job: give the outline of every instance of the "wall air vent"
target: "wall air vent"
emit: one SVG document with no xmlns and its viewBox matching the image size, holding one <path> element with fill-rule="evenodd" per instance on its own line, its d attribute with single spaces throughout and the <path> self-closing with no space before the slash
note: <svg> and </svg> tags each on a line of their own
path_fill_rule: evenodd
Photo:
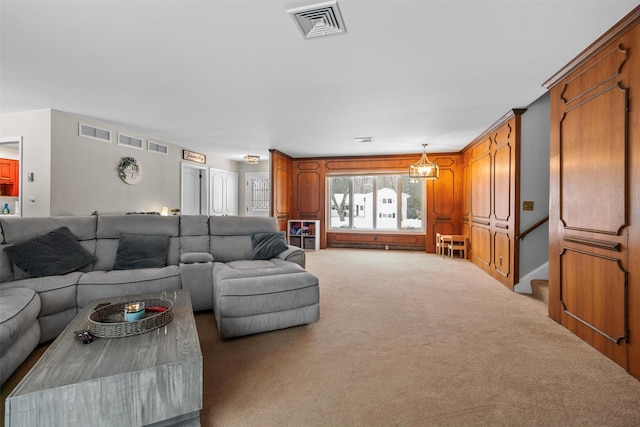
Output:
<svg viewBox="0 0 640 427">
<path fill-rule="evenodd" d="M 79 122 L 79 136 L 95 139 L 111 143 L 111 131 L 99 128 Z"/>
<path fill-rule="evenodd" d="M 143 149 L 143 140 L 139 138 L 129 136 L 122 134 L 118 134 L 118 145 L 128 146 L 129 147 L 139 149 Z"/>
<path fill-rule="evenodd" d="M 346 33 L 346 28 L 336 0 L 287 10 L 290 15 L 296 24 L 302 35 L 306 39 L 336 34 Z"/>
<path fill-rule="evenodd" d="M 147 150 L 151 152 L 154 152 L 167 155 L 168 153 L 168 146 L 166 145 L 150 141 L 148 141 L 148 145 Z"/>
</svg>

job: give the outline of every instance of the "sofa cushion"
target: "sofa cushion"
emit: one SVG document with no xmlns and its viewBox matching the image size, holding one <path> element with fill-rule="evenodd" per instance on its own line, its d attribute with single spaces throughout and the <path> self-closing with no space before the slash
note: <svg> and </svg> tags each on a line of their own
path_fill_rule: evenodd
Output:
<svg viewBox="0 0 640 427">
<path fill-rule="evenodd" d="M 209 252 L 213 255 L 215 261 L 223 262 L 227 262 L 239 260 L 252 260 L 252 242 L 251 235 L 239 235 L 235 236 L 221 235 L 212 235 L 210 239 L 210 248 Z"/>
<path fill-rule="evenodd" d="M 277 220 L 273 217 L 253 217 L 249 216 L 245 217 L 231 216 L 209 216 L 209 234 L 212 236 L 219 236 L 223 235 L 227 236 L 250 235 L 257 233 L 274 232 L 278 232 Z"/>
<path fill-rule="evenodd" d="M 37 317 L 44 316 L 76 307 L 76 286 L 79 280 L 85 273 L 81 272 L 73 272 L 65 275 L 59 275 L 19 280 L 4 284 L 0 286 L 4 288 L 16 288 L 18 287 L 31 289 L 38 293 L 41 304 L 40 312 Z"/>
<path fill-rule="evenodd" d="M 253 250 L 252 254 L 254 260 L 266 260 L 274 257 L 288 249 L 288 246 L 283 232 L 277 232 L 275 233 L 257 233 L 252 236 L 252 240 Z"/>
<path fill-rule="evenodd" d="M 117 253 L 120 235 L 125 234 L 164 236 L 170 236 L 166 264 L 175 265 L 179 263 L 180 248 L 179 227 L 179 216 L 143 215 L 125 215 L 115 216 L 101 215 L 98 217 L 96 251 L 95 250 L 96 260 L 93 266 L 94 271 L 98 270 L 109 271 L 113 269 Z"/>
<path fill-rule="evenodd" d="M 2 227 L 2 234 L 4 238 L 4 243 L 18 243 L 41 235 L 61 227 L 66 226 L 76 238 L 80 241 L 92 240 L 96 238 L 97 216 L 72 216 L 50 217 L 33 217 L 29 218 L 19 217 L 0 217 L 0 224 Z"/>
<path fill-rule="evenodd" d="M 161 268 L 166 266 L 168 245 L 169 245 L 169 236 L 124 234 L 120 235 L 116 258 L 113 269 L 118 270 L 149 268 Z"/>
<path fill-rule="evenodd" d="M 40 339 L 41 333 L 39 324 L 36 318 L 40 309 L 40 301 L 37 293 L 30 289 L 20 288 L 0 289 L 0 385 L 4 383 L 7 379 L 20 365 L 36 347 Z"/>
<path fill-rule="evenodd" d="M 65 225 L 45 234 L 5 248 L 5 251 L 14 264 L 34 277 L 39 277 L 66 274 L 76 270 L 92 262 L 95 258 L 81 245 Z"/>
<path fill-rule="evenodd" d="M 131 295 L 181 289 L 180 269 L 175 265 L 169 265 L 162 268 L 104 271 L 95 271 L 83 274 L 78 281 L 77 290 L 77 305 L 79 309 L 85 306 L 91 299 L 115 296 Z"/>
<path fill-rule="evenodd" d="M 208 231 L 209 227 L 208 220 L 208 216 L 204 215 L 182 215 L 180 218 L 180 252 L 181 254 L 189 252 L 209 252 L 209 235 Z"/>
<path fill-rule="evenodd" d="M 2 343 L 0 350 L 0 354 L 4 354 L 19 338 L 36 320 L 40 309 L 40 300 L 38 295 L 34 290 L 26 288 L 10 288 L 0 290 L 0 343 Z"/>
<path fill-rule="evenodd" d="M 301 273 L 308 274 L 311 278 L 313 276 L 297 264 L 280 260 L 276 258 L 268 260 L 242 260 L 224 263 L 214 262 L 213 273 L 214 288 L 219 285 L 219 289 L 224 289 L 223 294 L 242 294 L 246 291 L 250 294 L 266 292 L 265 293 L 277 292 L 294 289 L 300 286 L 307 286 L 303 282 L 295 279 L 294 276 Z M 251 283 L 256 289 L 242 288 L 235 288 L 234 283 L 241 283 Z M 275 288 L 270 288 L 266 283 L 268 277 L 277 276 L 278 278 L 274 284 Z"/>
</svg>

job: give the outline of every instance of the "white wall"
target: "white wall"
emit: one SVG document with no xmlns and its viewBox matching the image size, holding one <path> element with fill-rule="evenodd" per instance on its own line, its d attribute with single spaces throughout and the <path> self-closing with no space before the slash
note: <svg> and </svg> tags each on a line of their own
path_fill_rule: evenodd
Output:
<svg viewBox="0 0 640 427">
<path fill-rule="evenodd" d="M 164 206 L 171 208 L 180 208 L 182 150 L 184 147 L 133 131 L 122 126 L 96 119 L 54 110 L 35 111 L 0 115 L 0 137 L 23 136 L 23 174 L 34 172 L 34 183 L 27 183 L 23 178 L 23 216 L 89 215 L 95 211 L 105 214 L 158 211 Z M 143 169 L 143 180 L 135 185 L 129 185 L 121 181 L 116 172 L 117 165 L 122 156 L 133 156 Z M 78 122 L 110 130 L 113 134 L 111 143 L 78 136 Z M 204 152 L 207 158 L 206 166 L 236 172 L 239 168 L 239 163 Z M 139 150 L 117 144 L 117 132 L 144 139 L 144 150 Z M 148 139 L 167 145 L 169 149 L 169 155 L 146 151 Z M 36 206 L 30 206 L 27 202 L 29 195 L 36 195 Z"/>
<path fill-rule="evenodd" d="M 149 137 L 118 126 L 63 112 L 52 110 L 52 196 L 51 215 L 89 215 L 95 211 L 104 214 L 120 214 L 128 212 L 159 212 L 164 205 L 171 208 L 180 207 L 180 164 L 182 153 L 177 146 L 152 138 L 152 140 L 169 146 L 168 155 L 146 151 Z M 135 185 L 128 185 L 120 179 L 117 172 L 117 166 L 122 156 L 130 156 L 135 158 L 142 169 L 143 175 L 141 182 Z M 111 134 L 111 143 L 77 135 L 79 122 L 110 130 Z M 117 139 L 118 132 L 143 139 L 143 150 L 118 145 Z"/>
<path fill-rule="evenodd" d="M 534 211 L 524 211 L 520 205 L 520 232 L 524 231 L 549 214 L 549 169 L 550 119 L 550 98 L 548 92 L 528 107 L 521 120 L 521 156 L 520 197 L 521 201 L 534 201 Z M 520 243 L 520 277 L 525 276 L 548 261 L 548 250 L 549 242 L 548 221 L 525 237 Z"/>
<path fill-rule="evenodd" d="M 0 114 L 0 138 L 22 137 L 22 170 L 23 176 L 29 173 L 34 173 L 34 182 L 28 182 L 24 177 L 21 181 L 22 209 L 22 216 L 29 217 L 50 216 L 51 198 L 51 109 L 39 110 L 15 113 Z M 35 196 L 36 205 L 28 205 L 29 196 Z"/>
</svg>

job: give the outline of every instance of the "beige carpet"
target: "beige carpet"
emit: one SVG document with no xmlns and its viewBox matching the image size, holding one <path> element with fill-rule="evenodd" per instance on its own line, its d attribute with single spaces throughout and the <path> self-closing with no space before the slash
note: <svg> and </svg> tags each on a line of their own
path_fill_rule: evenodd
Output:
<svg viewBox="0 0 640 427">
<path fill-rule="evenodd" d="M 526 296 L 512 293 L 468 261 L 444 259 L 419 252 L 333 249 L 307 253 L 307 268 L 321 279 L 321 320 L 311 325 L 225 341 L 219 340 L 212 312 L 196 315 L 204 361 L 204 408 L 201 414 L 202 426 L 306 426 L 541 425 L 640 426 L 640 381 L 547 317 L 546 304 Z"/>
<path fill-rule="evenodd" d="M 407 425 L 640 425 L 640 381 L 547 317 L 546 305 L 527 296 L 512 293 L 468 261 L 444 259 L 419 252 L 332 249 L 307 253 L 307 268 L 321 279 L 321 320 L 312 325 L 222 342 L 211 330 L 216 326 L 211 316 L 198 317 L 206 368 L 202 424 L 217 426 L 374 426 Z"/>
</svg>

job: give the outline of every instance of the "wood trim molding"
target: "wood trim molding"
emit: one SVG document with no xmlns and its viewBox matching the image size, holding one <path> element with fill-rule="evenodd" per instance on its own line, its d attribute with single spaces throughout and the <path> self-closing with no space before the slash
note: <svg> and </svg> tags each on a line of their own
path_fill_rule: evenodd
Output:
<svg viewBox="0 0 640 427">
<path fill-rule="evenodd" d="M 603 240 L 587 238 L 575 236 L 571 236 L 565 235 L 563 238 L 564 241 L 602 249 L 619 252 L 621 251 L 621 244 L 618 242 L 603 241 Z"/>
<path fill-rule="evenodd" d="M 477 136 L 477 137 L 461 150 L 461 152 L 465 152 L 470 149 L 476 144 L 484 139 L 488 137 L 511 119 L 515 116 L 519 116 L 525 113 L 527 109 L 525 108 L 515 108 L 510 110 L 506 113 L 499 119 L 495 122 L 481 134 Z"/>
<path fill-rule="evenodd" d="M 545 89 L 549 89 L 558 83 L 574 70 L 588 61 L 598 53 L 603 48 L 625 33 L 635 25 L 640 23 L 640 7 L 639 5 L 614 26 L 595 41 L 581 53 L 542 84 Z"/>
</svg>

